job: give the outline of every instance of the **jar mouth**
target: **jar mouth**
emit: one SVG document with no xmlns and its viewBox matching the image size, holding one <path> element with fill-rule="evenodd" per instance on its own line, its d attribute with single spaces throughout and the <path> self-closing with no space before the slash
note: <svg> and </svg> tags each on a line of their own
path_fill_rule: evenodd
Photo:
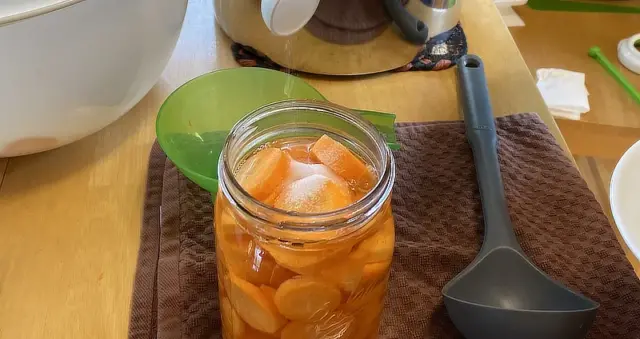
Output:
<svg viewBox="0 0 640 339">
<path fill-rule="evenodd" d="M 353 111 L 332 103 L 307 100 L 287 100 L 266 105 L 252 112 L 236 123 L 225 142 L 218 166 L 220 192 L 225 196 L 234 209 L 248 218 L 256 220 L 261 225 L 256 231 L 275 231 L 282 236 L 305 240 L 305 234 L 332 231 L 340 235 L 357 231 L 357 225 L 362 225 L 373 218 L 390 196 L 395 178 L 395 163 L 393 155 L 382 136 L 372 124 Z M 350 138 L 350 133 L 357 136 L 345 141 L 362 152 L 377 173 L 378 180 L 365 196 L 347 207 L 334 211 L 319 213 L 305 213 L 282 210 L 268 205 L 254 198 L 241 187 L 234 174 L 234 170 L 241 161 L 254 150 L 268 142 L 292 136 L 309 136 L 309 134 L 296 135 L 295 133 L 338 134 L 343 138 Z M 339 127 L 333 128 L 322 123 L 329 120 L 339 123 Z M 260 127 L 260 122 L 268 122 Z"/>
</svg>

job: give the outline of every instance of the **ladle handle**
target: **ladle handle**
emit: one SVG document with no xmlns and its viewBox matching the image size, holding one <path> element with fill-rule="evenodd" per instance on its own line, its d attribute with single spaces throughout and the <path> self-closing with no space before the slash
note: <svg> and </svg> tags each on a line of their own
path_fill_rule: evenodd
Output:
<svg viewBox="0 0 640 339">
<path fill-rule="evenodd" d="M 483 244 L 479 256 L 480 257 L 498 247 L 511 247 L 522 252 L 514 233 L 505 197 L 497 151 L 497 133 L 488 91 L 483 62 L 478 56 L 468 55 L 460 58 L 457 64 L 458 68 L 459 98 L 462 111 L 464 116 L 467 138 L 472 148 L 483 210 L 485 231 Z"/>
</svg>

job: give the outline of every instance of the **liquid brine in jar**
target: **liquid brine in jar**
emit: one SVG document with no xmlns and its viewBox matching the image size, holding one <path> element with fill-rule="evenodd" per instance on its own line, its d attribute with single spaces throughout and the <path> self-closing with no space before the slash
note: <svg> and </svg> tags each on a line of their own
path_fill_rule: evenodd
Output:
<svg viewBox="0 0 640 339">
<path fill-rule="evenodd" d="M 220 189 L 216 198 L 214 223 L 223 335 L 224 339 L 248 339 L 271 338 L 294 339 L 372 339 L 377 337 L 394 247 L 395 235 L 390 203 L 390 192 L 394 177 L 393 158 L 384 141 L 371 125 L 346 109 L 331 104 L 300 101 L 290 101 L 267 106 L 251 114 L 236 125 L 226 143 L 219 165 Z"/>
</svg>

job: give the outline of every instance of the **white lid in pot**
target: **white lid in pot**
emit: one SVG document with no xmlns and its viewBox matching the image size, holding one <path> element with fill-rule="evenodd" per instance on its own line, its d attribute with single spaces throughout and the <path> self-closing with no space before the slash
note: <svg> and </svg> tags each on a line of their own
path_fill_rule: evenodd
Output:
<svg viewBox="0 0 640 339">
<path fill-rule="evenodd" d="M 12 22 L 47 13 L 79 2 L 84 0 L 0 0 L 0 25 L 6 24 Z"/>
</svg>

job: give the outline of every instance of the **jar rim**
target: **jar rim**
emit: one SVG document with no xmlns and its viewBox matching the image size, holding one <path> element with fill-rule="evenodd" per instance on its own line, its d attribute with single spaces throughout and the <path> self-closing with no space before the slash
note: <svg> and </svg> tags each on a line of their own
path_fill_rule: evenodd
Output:
<svg viewBox="0 0 640 339">
<path fill-rule="evenodd" d="M 234 125 L 225 141 L 218 166 L 218 172 L 220 192 L 225 195 L 234 208 L 249 217 L 270 225 L 283 231 L 299 234 L 338 230 L 354 224 L 364 224 L 376 215 L 390 195 L 395 178 L 395 160 L 383 137 L 372 124 L 351 110 L 332 103 L 319 101 L 295 99 L 280 101 L 263 106 L 248 114 Z M 232 146 L 232 138 L 242 134 L 243 130 L 254 123 L 272 115 L 294 110 L 308 110 L 331 114 L 364 132 L 376 144 L 383 166 L 378 169 L 378 179 L 375 185 L 359 200 L 343 208 L 329 212 L 315 213 L 305 213 L 282 210 L 268 205 L 251 196 L 237 181 L 233 172 L 234 168 L 230 163 L 228 155 Z"/>
</svg>

